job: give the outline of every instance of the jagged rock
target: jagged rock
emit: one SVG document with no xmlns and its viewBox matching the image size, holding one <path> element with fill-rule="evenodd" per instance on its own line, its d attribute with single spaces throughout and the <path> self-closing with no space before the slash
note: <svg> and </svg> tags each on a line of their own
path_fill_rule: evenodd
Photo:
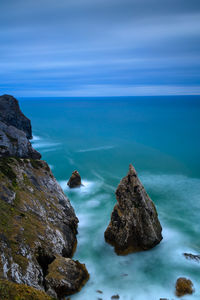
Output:
<svg viewBox="0 0 200 300">
<path fill-rule="evenodd" d="M 21 111 L 19 107 L 18 101 L 12 96 L 8 95 L 2 95 L 4 96 L 0 96 L 0 121 L 6 124 L 7 125 L 11 125 L 19 129 L 20 130 L 24 131 L 28 139 L 32 139 L 32 131 L 31 124 L 30 120 L 26 117 L 24 115 Z"/>
<path fill-rule="evenodd" d="M 53 175 L 47 163 L 38 159 L 42 156 L 36 151 L 32 147 L 26 136 L 25 132 L 16 127 L 21 123 L 12 124 L 13 119 L 17 113 L 15 98 L 13 105 L 7 106 L 15 110 L 14 114 L 10 111 L 4 109 L 5 104 L 8 100 L 5 95 L 0 102 L 0 108 L 3 112 L 7 111 L 12 117 L 4 116 L 4 122 L 0 122 L 0 277 L 13 282 L 20 284 L 18 290 L 25 290 L 24 283 L 39 290 L 46 290 L 46 280 L 49 264 L 53 265 L 54 260 L 59 261 L 65 259 L 62 257 L 71 258 L 76 248 L 77 241 L 76 237 L 78 220 L 68 198 L 65 195 Z M 77 267 L 77 272 L 73 272 L 74 276 L 70 277 L 71 289 L 75 291 L 82 287 L 83 282 L 80 279 L 83 271 Z M 64 290 L 64 283 L 61 277 L 57 277 L 57 282 Z M 56 298 L 60 297 L 50 285 L 48 281 L 48 288 L 53 290 Z M 41 299 L 38 292 L 34 299 Z M 15 298 L 20 298 L 20 294 L 17 294 Z M 44 299 L 50 299 L 47 295 Z"/>
<path fill-rule="evenodd" d="M 176 295 L 179 297 L 181 297 L 187 294 L 192 294 L 194 292 L 193 285 L 193 284 L 191 280 L 183 277 L 181 277 L 177 279 L 176 284 Z"/>
<path fill-rule="evenodd" d="M 139 180 L 136 172 L 133 166 L 130 164 L 128 174 L 121 181 L 116 191 L 117 203 L 114 208 L 111 216 L 111 220 L 105 232 L 105 240 L 109 243 L 114 246 L 117 254 L 126 254 L 138 251 L 147 250 L 157 245 L 162 239 L 162 233 L 161 235 L 162 228 L 159 221 L 156 209 L 154 204 L 146 192 L 143 186 Z"/>
<path fill-rule="evenodd" d="M 49 264 L 58 256 L 72 257 L 75 250 L 77 241 L 76 238 L 78 220 L 68 199 L 63 192 L 46 163 L 40 160 L 23 159 L 15 158 L 0 158 L 0 230 L 1 234 L 0 241 L 0 277 L 6 278 L 12 281 L 29 285 L 39 289 L 44 289 L 44 279 Z M 12 193 L 9 194 L 4 188 L 6 186 Z"/>
<path fill-rule="evenodd" d="M 76 169 L 72 174 L 67 184 L 70 188 L 74 188 L 79 187 L 82 185 L 81 182 L 81 177 L 78 171 Z"/>
<path fill-rule="evenodd" d="M 20 130 L 13 126 L 9 126 L 4 123 L 0 121 L 0 157 L 6 157 L 11 156 L 25 158 L 41 159 L 41 154 L 34 149 L 33 148 L 31 144 L 27 138 L 25 133 L 23 132 L 25 131 Z"/>
<path fill-rule="evenodd" d="M 58 257 L 48 266 L 48 274 L 45 279 L 47 289 L 47 293 L 53 297 L 57 295 L 60 300 L 65 296 L 73 294 L 79 291 L 82 286 L 86 283 L 89 278 L 89 275 L 85 266 L 85 265 L 80 263 L 79 261 L 75 261 L 69 258 Z"/>
<path fill-rule="evenodd" d="M 196 255 L 189 253 L 183 253 L 183 254 L 187 260 L 188 259 L 193 260 L 197 262 L 200 262 L 200 255 Z"/>
</svg>

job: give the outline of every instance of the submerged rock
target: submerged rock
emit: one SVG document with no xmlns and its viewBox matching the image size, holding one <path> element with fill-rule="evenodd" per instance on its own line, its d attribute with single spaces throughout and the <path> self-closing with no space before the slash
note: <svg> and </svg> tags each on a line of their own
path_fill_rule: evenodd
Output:
<svg viewBox="0 0 200 300">
<path fill-rule="evenodd" d="M 29 119 L 22 113 L 19 107 L 18 101 L 12 96 L 8 95 L 2 95 L 4 96 L 0 96 L 0 121 L 6 124 L 7 125 L 11 125 L 24 132 L 25 132 L 27 138 L 30 139 L 32 138 L 32 132 L 31 123 Z"/>
<path fill-rule="evenodd" d="M 188 259 L 193 260 L 197 262 L 200 262 L 200 255 L 196 255 L 189 253 L 183 253 L 183 254 L 187 260 Z"/>
<path fill-rule="evenodd" d="M 162 228 L 159 221 L 156 209 L 154 204 L 146 192 L 143 186 L 139 180 L 136 172 L 133 166 L 130 164 L 128 174 L 122 179 L 117 188 L 116 193 L 117 203 L 114 208 L 111 216 L 111 220 L 105 232 L 105 240 L 113 246 L 117 254 L 126 254 L 138 251 L 147 250 L 157 245 L 162 239 Z"/>
<path fill-rule="evenodd" d="M 70 188 L 74 188 L 79 187 L 82 185 L 81 181 L 81 177 L 78 171 L 76 169 L 72 174 L 67 184 Z"/>
<path fill-rule="evenodd" d="M 49 265 L 48 270 L 48 274 L 45 279 L 46 283 L 47 293 L 54 297 L 56 294 L 60 300 L 65 296 L 73 294 L 79 291 L 84 284 L 86 283 L 89 278 L 89 275 L 86 268 L 84 264 L 82 264 L 78 261 L 75 261 L 69 258 L 58 257 Z"/>
<path fill-rule="evenodd" d="M 192 294 L 194 292 L 193 285 L 193 284 L 191 280 L 183 277 L 181 277 L 177 279 L 176 284 L 176 295 L 179 297 L 181 297 L 187 294 Z"/>
</svg>

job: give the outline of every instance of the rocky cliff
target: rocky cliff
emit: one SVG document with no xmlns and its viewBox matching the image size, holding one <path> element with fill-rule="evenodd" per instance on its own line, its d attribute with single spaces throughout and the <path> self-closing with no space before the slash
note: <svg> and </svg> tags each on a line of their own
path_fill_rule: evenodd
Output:
<svg viewBox="0 0 200 300">
<path fill-rule="evenodd" d="M 0 96 L 0 110 L 1 114 L 0 115 L 0 121 L 10 126 L 11 125 L 22 131 L 26 134 L 27 138 L 30 139 L 32 138 L 32 132 L 31 123 L 29 119 L 21 112 L 18 102 L 13 96 L 7 95 L 2 95 L 4 96 Z"/>
<path fill-rule="evenodd" d="M 117 203 L 113 210 L 110 223 L 105 232 L 105 240 L 109 243 L 114 246 L 117 254 L 125 254 L 138 251 L 147 250 L 155 246 L 162 240 L 162 235 L 161 233 L 162 229 L 158 217 L 156 209 L 154 204 L 146 192 L 138 177 L 134 167 L 130 164 L 128 174 L 122 179 L 117 188 L 116 193 Z"/>
<path fill-rule="evenodd" d="M 27 285 L 46 292 L 52 297 L 60 299 L 64 296 L 78 291 L 84 283 L 88 280 L 89 276 L 87 271 L 84 265 L 71 259 L 76 248 L 77 239 L 76 238 L 78 220 L 68 198 L 65 195 L 53 175 L 47 163 L 39 159 L 41 157 L 39 153 L 33 149 L 27 137 L 32 136 L 31 127 L 29 132 L 26 131 L 27 127 L 25 125 L 25 132 L 14 126 L 14 123 L 8 113 L 14 116 L 19 120 L 23 115 L 19 109 L 13 114 L 5 108 L 5 103 L 11 98 L 11 105 L 7 105 L 11 108 L 14 100 L 14 108 L 18 107 L 15 102 L 14 98 L 9 96 L 2 96 L 0 99 L 0 114 L 5 116 L 6 123 L 0 121 L 0 277 L 13 282 Z M 70 269 L 74 276 L 70 276 L 66 271 L 63 275 L 63 262 L 65 266 L 65 271 Z M 54 280 L 52 280 L 52 267 L 54 270 Z M 0 299 L 1 297 L 1 285 L 0 287 Z M 32 299 L 43 299 L 38 297 Z M 24 124 L 19 122 L 17 125 Z"/>
</svg>

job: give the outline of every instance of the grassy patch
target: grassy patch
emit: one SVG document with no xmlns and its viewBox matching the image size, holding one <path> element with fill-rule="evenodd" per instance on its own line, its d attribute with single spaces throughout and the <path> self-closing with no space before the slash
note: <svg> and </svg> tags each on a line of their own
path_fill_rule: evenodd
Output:
<svg viewBox="0 0 200 300">
<path fill-rule="evenodd" d="M 18 284 L 5 280 L 0 280 L 0 299 L 3 300 L 53 300 L 55 299 L 49 296 L 45 293 L 23 284 Z"/>
</svg>

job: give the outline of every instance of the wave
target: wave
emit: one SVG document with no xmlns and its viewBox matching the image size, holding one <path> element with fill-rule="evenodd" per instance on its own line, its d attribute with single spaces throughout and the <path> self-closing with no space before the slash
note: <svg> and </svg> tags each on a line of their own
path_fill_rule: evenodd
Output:
<svg viewBox="0 0 200 300">
<path fill-rule="evenodd" d="M 35 143 L 33 142 L 37 141 L 41 140 L 41 137 L 39 136 L 33 135 L 33 137 L 31 141 L 31 142 Z"/>
<path fill-rule="evenodd" d="M 68 180 L 63 180 L 59 181 L 59 183 L 64 191 L 70 193 L 77 193 L 81 195 L 88 194 L 92 194 L 96 193 L 99 188 L 102 184 L 102 182 L 98 181 L 90 181 L 83 179 L 82 180 L 82 186 L 75 188 L 69 188 L 69 186 L 67 184 Z"/>
<path fill-rule="evenodd" d="M 107 150 L 115 148 L 115 146 L 99 146 L 101 147 L 97 147 L 85 149 L 81 149 L 75 152 L 81 153 L 84 152 L 91 152 L 96 151 Z"/>
</svg>

